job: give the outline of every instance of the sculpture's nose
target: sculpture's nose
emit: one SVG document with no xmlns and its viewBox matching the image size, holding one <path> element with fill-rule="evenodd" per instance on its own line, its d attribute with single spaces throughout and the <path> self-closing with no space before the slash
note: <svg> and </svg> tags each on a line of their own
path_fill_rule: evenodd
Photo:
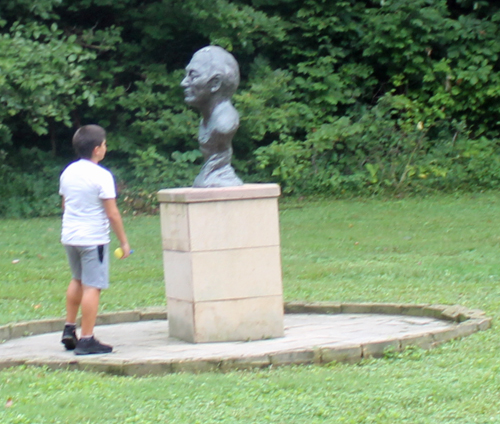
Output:
<svg viewBox="0 0 500 424">
<path fill-rule="evenodd" d="M 185 88 L 189 85 L 187 81 L 187 75 L 181 82 L 181 87 Z"/>
</svg>

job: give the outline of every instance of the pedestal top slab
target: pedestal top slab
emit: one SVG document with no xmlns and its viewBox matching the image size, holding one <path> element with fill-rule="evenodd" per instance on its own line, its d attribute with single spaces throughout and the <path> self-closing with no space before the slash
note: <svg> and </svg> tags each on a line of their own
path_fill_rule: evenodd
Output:
<svg viewBox="0 0 500 424">
<path fill-rule="evenodd" d="M 158 192 L 158 198 L 159 202 L 168 203 L 190 203 L 207 202 L 250 199 L 269 198 L 278 197 L 281 193 L 279 184 L 245 184 L 241 186 L 214 188 L 197 188 L 189 187 L 169 189 L 163 189 Z"/>
</svg>

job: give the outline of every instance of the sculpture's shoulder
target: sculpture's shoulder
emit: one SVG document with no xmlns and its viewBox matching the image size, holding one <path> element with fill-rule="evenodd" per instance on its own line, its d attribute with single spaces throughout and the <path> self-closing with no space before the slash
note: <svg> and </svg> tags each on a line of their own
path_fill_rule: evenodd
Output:
<svg viewBox="0 0 500 424">
<path fill-rule="evenodd" d="M 239 115 L 237 111 L 232 104 L 228 101 L 220 104 L 215 108 L 211 117 L 211 123 L 212 129 L 218 132 L 223 133 L 230 133 L 236 131 L 239 125 Z"/>
</svg>

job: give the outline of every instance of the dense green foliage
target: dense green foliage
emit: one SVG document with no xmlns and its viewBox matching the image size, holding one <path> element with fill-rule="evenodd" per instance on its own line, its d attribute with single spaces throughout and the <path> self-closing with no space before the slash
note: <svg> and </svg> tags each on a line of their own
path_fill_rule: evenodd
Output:
<svg viewBox="0 0 500 424">
<path fill-rule="evenodd" d="M 277 0 L 112 0 L 45 0 L 37 2 L 14 0 L 0 8 L 0 179 L 15 187 L 0 192 L 0 215 L 16 215 L 9 193 L 27 189 L 35 194 L 40 192 L 23 178 L 11 177 L 27 171 L 15 164 L 29 161 L 34 149 L 50 152 L 57 161 L 51 168 L 55 172 L 72 159 L 69 140 L 76 126 L 98 122 L 109 130 L 109 167 L 119 170 L 120 181 L 134 198 L 162 187 L 190 184 L 200 164 L 196 139 L 199 116 L 184 105 L 180 81 L 186 64 L 196 49 L 211 43 L 230 49 L 241 64 L 242 83 L 234 100 L 242 121 L 234 141 L 236 169 L 248 181 L 275 181 L 282 184 L 286 192 L 339 194 L 414 191 L 429 189 L 467 189 L 496 188 L 500 182 L 499 137 L 500 109 L 499 23 L 500 9 L 496 2 L 465 0 L 381 0 L 377 1 Z M 37 210 L 32 205 L 20 209 Z M 56 207 L 51 202 L 46 212 Z"/>
</svg>

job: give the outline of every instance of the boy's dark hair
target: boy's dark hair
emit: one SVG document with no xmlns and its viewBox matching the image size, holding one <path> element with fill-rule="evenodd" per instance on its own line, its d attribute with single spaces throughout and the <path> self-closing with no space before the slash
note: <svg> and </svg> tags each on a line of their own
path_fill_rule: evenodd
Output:
<svg viewBox="0 0 500 424">
<path fill-rule="evenodd" d="M 73 146 L 77 155 L 81 158 L 86 159 L 91 159 L 94 149 L 102 144 L 106 139 L 106 134 L 105 130 L 101 127 L 97 125 L 85 125 L 77 130 L 74 135 L 72 141 Z"/>
</svg>

